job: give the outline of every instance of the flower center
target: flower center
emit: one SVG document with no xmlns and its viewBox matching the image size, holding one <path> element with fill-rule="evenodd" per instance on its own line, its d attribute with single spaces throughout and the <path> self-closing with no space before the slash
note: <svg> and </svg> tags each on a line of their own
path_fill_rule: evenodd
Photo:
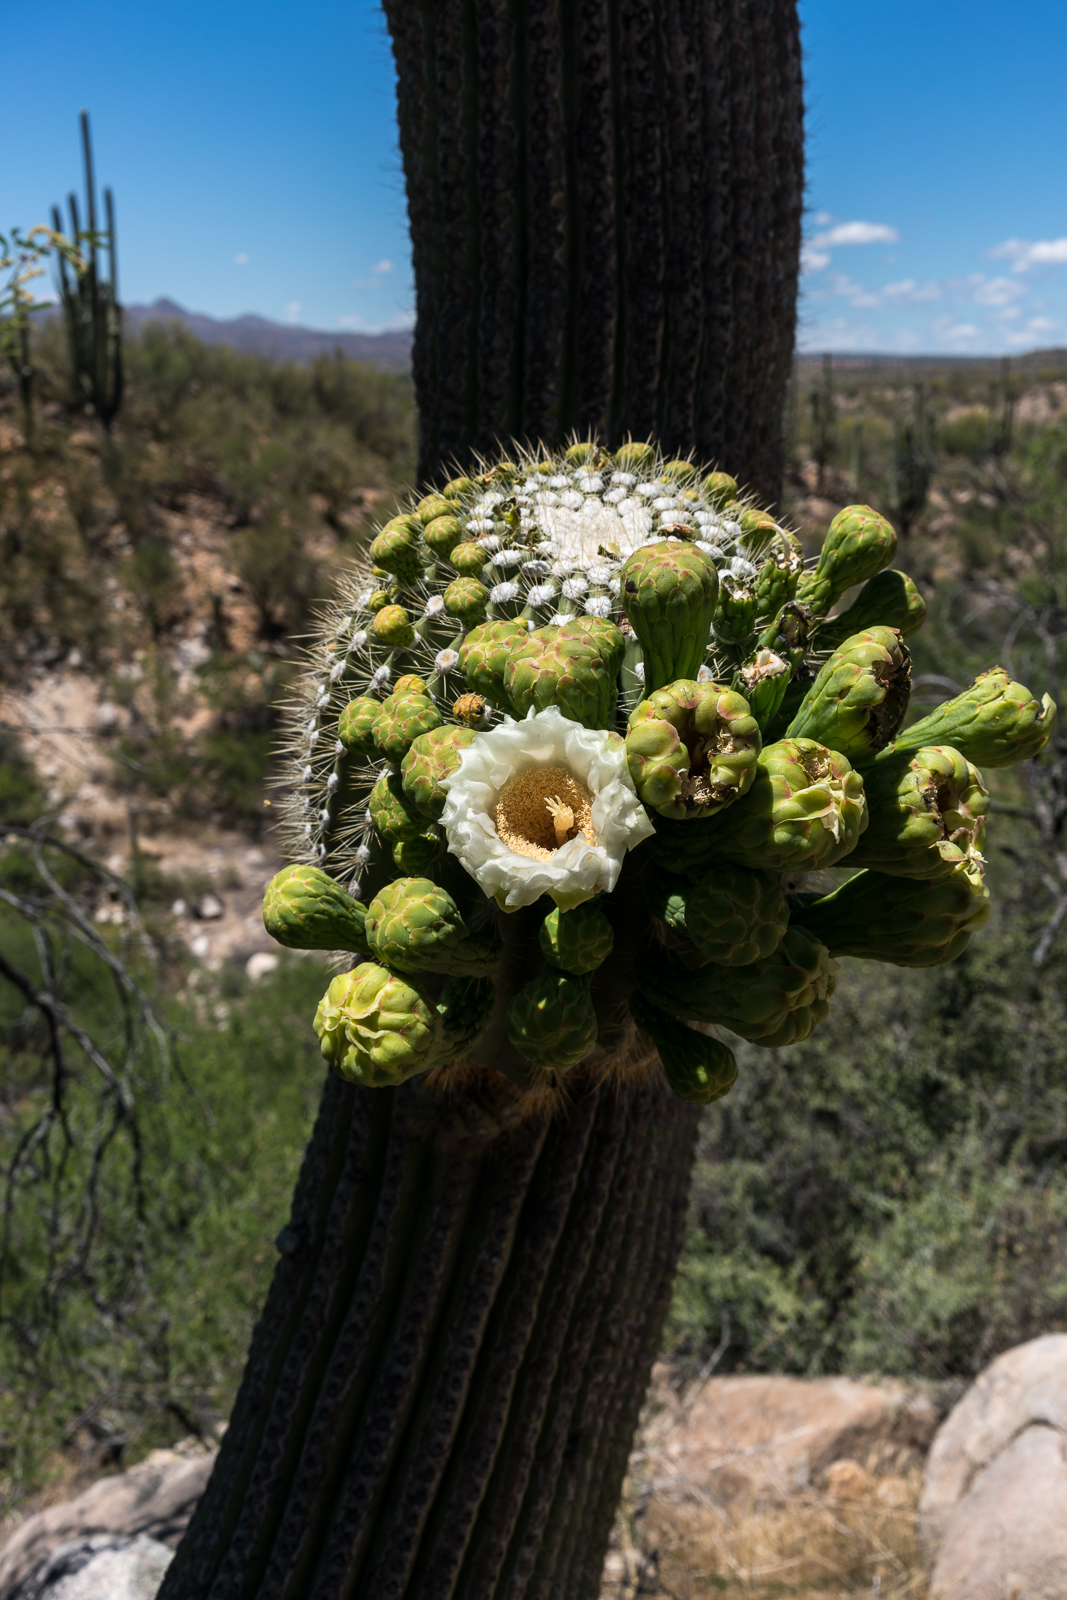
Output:
<svg viewBox="0 0 1067 1600">
<path fill-rule="evenodd" d="M 501 789 L 495 813 L 497 835 L 510 849 L 534 859 L 547 860 L 563 845 L 580 833 L 592 844 L 597 843 L 591 820 L 592 794 L 565 766 L 530 767 L 510 778 Z"/>
</svg>

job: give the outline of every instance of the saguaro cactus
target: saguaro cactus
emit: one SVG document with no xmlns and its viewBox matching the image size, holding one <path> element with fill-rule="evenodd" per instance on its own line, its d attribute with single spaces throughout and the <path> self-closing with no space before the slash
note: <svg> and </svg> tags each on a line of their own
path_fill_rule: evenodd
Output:
<svg viewBox="0 0 1067 1600">
<path fill-rule="evenodd" d="M 701 480 L 686 458 L 714 459 L 773 502 L 781 469 L 781 408 L 791 360 L 802 191 L 800 54 L 794 0 L 500 5 L 464 0 L 389 0 L 418 297 L 415 360 L 424 483 L 450 492 L 428 496 L 375 541 L 376 572 L 354 577 L 315 652 L 296 794 L 305 863 L 365 897 L 364 937 L 379 884 L 429 879 L 451 899 L 441 940 L 503 942 L 486 1020 L 482 977 L 394 971 L 360 952 L 351 981 L 325 1000 L 319 1024 L 333 1070 L 219 1464 L 161 1592 L 173 1597 L 583 1597 L 594 1593 L 680 1245 L 698 1103 L 730 1085 L 729 1048 L 664 1014 L 660 1036 L 675 1041 L 675 1098 L 628 1006 L 650 920 L 638 836 L 656 827 L 633 789 L 620 732 L 641 694 L 641 646 L 618 601 L 623 548 L 563 550 L 586 500 L 614 533 L 627 487 L 661 485 L 639 508 L 659 537 L 694 543 L 702 526 L 733 545 L 730 612 L 738 670 L 747 659 L 742 622 L 769 580 L 742 552 L 736 481 L 723 471 Z M 557 768 L 530 838 L 537 796 L 521 783 L 502 796 L 497 843 L 525 838 L 520 881 L 497 885 L 518 908 L 500 912 L 444 840 L 448 828 L 483 876 L 497 857 L 446 817 L 459 762 L 521 705 L 555 725 Z M 332 896 L 307 880 L 269 902 L 287 942 L 318 936 Z M 561 548 L 517 498 L 534 474 L 558 500 Z M 400 759 L 393 743 L 414 726 L 409 699 L 429 698 L 437 716 Z M 395 1087 L 361 1088 L 339 1074 L 404 1073 L 419 1059 L 438 1063 Z M 613 784 L 625 821 L 607 843 L 596 801 Z M 477 455 L 511 438 L 510 461 L 487 481 Z M 560 889 L 557 922 L 551 899 L 521 903 L 539 877 Z M 573 880 L 596 896 L 612 939 L 578 900 Z M 601 435 L 614 453 L 590 444 L 557 456 L 574 432 Z M 411 930 L 437 897 L 421 887 L 411 904 Z M 630 480 L 592 485 L 602 465 Z M 657 434 L 667 454 L 626 440 Z M 763 519 L 757 550 L 781 537 Z M 406 925 L 402 891 L 389 932 Z"/>
<path fill-rule="evenodd" d="M 110 188 L 103 189 L 106 229 L 98 228 L 96 190 L 88 112 L 80 112 L 86 194 L 86 230 L 84 236 L 77 198 L 73 192 L 68 196 L 72 239 L 88 238 L 84 260 L 74 264 L 62 254 L 56 256 L 57 281 L 67 329 L 73 382 L 78 395 L 107 433 L 121 405 L 124 384 L 122 350 L 121 308 L 118 301 L 116 237 L 113 197 Z M 59 208 L 51 208 L 56 233 L 63 232 Z M 102 262 L 107 255 L 107 273 Z"/>
</svg>

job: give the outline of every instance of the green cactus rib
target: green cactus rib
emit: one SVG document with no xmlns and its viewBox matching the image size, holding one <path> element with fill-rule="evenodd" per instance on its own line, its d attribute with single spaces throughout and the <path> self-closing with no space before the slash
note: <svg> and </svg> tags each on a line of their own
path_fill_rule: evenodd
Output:
<svg viewBox="0 0 1067 1600">
<path fill-rule="evenodd" d="M 847 638 L 821 669 L 787 731 L 787 737 L 813 739 L 847 756 L 855 764 L 863 765 L 893 739 L 907 711 L 911 679 L 911 657 L 896 629 L 876 626 Z"/>
<path fill-rule="evenodd" d="M 950 745 L 978 767 L 1002 767 L 1033 758 L 1044 748 L 1056 724 L 1057 706 L 1047 693 L 1039 703 L 1024 685 L 1012 681 L 1002 667 L 996 667 L 980 675 L 969 688 L 899 734 L 882 759 L 903 751 L 915 751 L 927 745 Z"/>
<path fill-rule="evenodd" d="M 702 551 L 680 544 L 665 542 L 638 550 L 624 564 L 620 578 L 622 604 L 627 618 L 643 649 L 646 689 L 655 690 L 679 678 L 695 678 L 707 648 L 718 592 L 718 575 L 713 560 Z"/>
<path fill-rule="evenodd" d="M 896 552 L 897 540 L 895 532 L 885 519 L 869 507 L 858 505 L 844 508 L 831 522 L 815 568 L 799 580 L 795 599 L 818 616 L 823 616 L 846 590 L 873 577 L 891 562 Z"/>
<path fill-rule="evenodd" d="M 656 1046 L 670 1086 L 679 1098 L 692 1104 L 705 1105 L 721 1098 L 732 1088 L 737 1076 L 737 1064 L 732 1051 L 719 1040 L 695 1030 L 656 1007 L 640 992 L 631 998 L 631 1012 L 638 1028 L 650 1037 Z"/>
<path fill-rule="evenodd" d="M 913 968 L 931 967 L 953 961 L 967 948 L 973 934 L 989 921 L 990 899 L 979 864 L 963 859 L 948 874 L 929 878 L 900 878 L 864 869 L 828 896 L 793 910 L 794 925 L 806 928 L 826 945 L 832 956 L 849 956 Z M 872 920 L 872 906 L 877 906 L 877 918 Z"/>
<path fill-rule="evenodd" d="M 626 741 L 628 768 L 641 799 L 667 818 L 709 818 L 742 796 L 752 784 L 761 745 L 760 731 L 745 698 L 722 685 L 682 679 L 654 693 L 636 706 L 629 719 Z"/>
<path fill-rule="evenodd" d="M 962 862 L 980 862 L 990 798 L 976 769 L 949 745 L 899 752 L 867 769 L 864 779 L 869 811 L 869 825 L 850 856 L 850 864 L 874 868 L 882 873 L 908 877 L 929 878 L 946 875 Z"/>
</svg>

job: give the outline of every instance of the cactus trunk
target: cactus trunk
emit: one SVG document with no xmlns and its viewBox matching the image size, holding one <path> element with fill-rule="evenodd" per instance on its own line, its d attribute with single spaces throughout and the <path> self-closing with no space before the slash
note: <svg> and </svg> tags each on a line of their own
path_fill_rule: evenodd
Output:
<svg viewBox="0 0 1067 1600">
<path fill-rule="evenodd" d="M 609 1088 L 577 1090 L 568 1116 L 532 1119 L 497 1137 L 464 1136 L 429 1115 L 416 1084 L 378 1095 L 330 1079 L 280 1248 L 282 1254 L 212 1481 L 165 1582 L 164 1595 L 320 1600 L 344 1597 L 594 1596 L 641 1397 L 657 1344 L 684 1220 L 685 1189 L 674 1174 L 689 1170 L 696 1115 L 656 1081 L 620 1094 Z"/>
<path fill-rule="evenodd" d="M 211 1482 L 160 1592 L 160 1600 L 534 1600 L 593 1600 L 680 1247 L 698 1110 L 671 1095 L 654 1056 L 645 1075 L 599 1086 L 579 1068 L 566 1082 L 565 1109 L 529 1115 L 505 1132 L 464 1133 L 416 1080 L 382 1091 L 329 1080 L 238 1400 Z M 555 0 L 385 0 L 399 73 L 399 107 L 418 300 L 414 363 L 421 426 L 420 477 L 440 481 L 508 437 L 560 443 L 575 429 L 612 441 L 658 435 L 667 451 L 720 463 L 772 502 L 781 487 L 783 403 L 792 353 L 802 193 L 800 58 L 795 0 L 589 0 L 572 7 Z M 622 953 L 616 921 L 609 1013 L 623 1036 L 637 944 Z M 535 933 L 506 969 L 512 991 L 537 969 Z M 500 1064 L 516 1054 L 498 1027 Z"/>
<path fill-rule="evenodd" d="M 720 463 L 767 501 L 777 500 L 783 462 L 782 407 L 792 359 L 802 188 L 800 59 L 794 0 L 653 0 L 587 0 L 572 6 L 557 0 L 385 0 L 399 73 L 399 112 L 417 286 L 414 372 L 421 417 L 420 472 L 426 481 L 442 477 L 507 436 L 560 444 L 572 430 L 599 432 L 608 444 L 656 435 L 665 451 Z"/>
</svg>

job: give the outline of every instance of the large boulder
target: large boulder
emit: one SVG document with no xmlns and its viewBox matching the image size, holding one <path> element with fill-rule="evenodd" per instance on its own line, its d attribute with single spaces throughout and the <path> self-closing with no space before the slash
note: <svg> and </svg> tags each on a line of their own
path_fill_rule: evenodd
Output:
<svg viewBox="0 0 1067 1600">
<path fill-rule="evenodd" d="M 932 1566 L 930 1600 L 1000 1600 L 1009 1594 L 1031 1600 L 1062 1600 L 1067 1593 L 1067 1334 L 1049 1334 L 1007 1352 L 982 1373 L 939 1430 L 930 1453 L 920 1511 L 923 1541 Z"/>
<path fill-rule="evenodd" d="M 167 1546 L 144 1535 L 98 1534 L 66 1541 L 55 1549 L 42 1566 L 13 1591 L 11 1600 L 154 1600 L 174 1553 Z"/>
<path fill-rule="evenodd" d="M 212 1471 L 217 1452 L 201 1450 L 191 1456 L 160 1449 L 131 1471 L 101 1479 L 78 1497 L 32 1515 L 19 1525 L 0 1553 L 0 1600 L 54 1600 L 74 1600 L 81 1590 L 64 1590 L 58 1586 L 82 1577 L 81 1566 L 47 1578 L 53 1588 L 42 1588 L 50 1564 L 61 1546 L 72 1546 L 62 1556 L 68 1567 L 78 1559 L 73 1547 L 80 1546 L 81 1553 L 100 1562 L 105 1554 L 116 1556 L 140 1536 L 165 1549 L 175 1549 Z M 136 1551 L 119 1562 L 131 1582 L 144 1583 L 135 1570 L 140 1557 Z M 99 1547 L 90 1545 L 93 1539 L 103 1540 Z"/>
<path fill-rule="evenodd" d="M 899 1476 L 920 1464 L 942 1413 L 931 1393 L 895 1381 L 877 1382 L 842 1377 L 809 1379 L 771 1375 L 710 1378 L 681 1409 L 667 1405 L 647 1430 L 642 1474 L 646 1491 L 663 1502 L 755 1510 L 783 1505 L 796 1493 L 817 1483 L 844 1499 L 842 1463 L 847 1462 L 854 1480 L 858 1473 Z M 826 1474 L 837 1463 L 836 1476 Z"/>
</svg>

